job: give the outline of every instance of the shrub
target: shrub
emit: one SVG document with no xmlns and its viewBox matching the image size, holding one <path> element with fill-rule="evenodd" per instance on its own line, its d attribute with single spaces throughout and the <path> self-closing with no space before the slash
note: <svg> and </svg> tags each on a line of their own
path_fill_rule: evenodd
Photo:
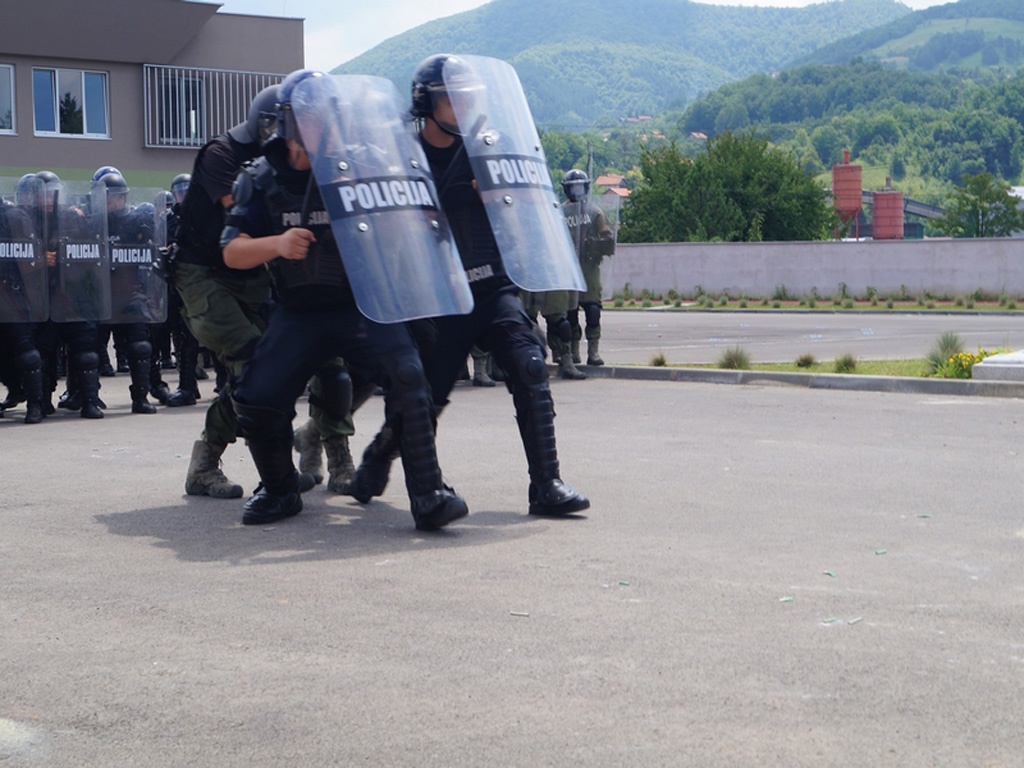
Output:
<svg viewBox="0 0 1024 768">
<path fill-rule="evenodd" d="M 963 341 L 956 333 L 949 331 L 942 334 L 935 342 L 932 348 L 926 356 L 931 373 L 935 373 L 952 358 L 963 352 Z"/>
<path fill-rule="evenodd" d="M 886 308 L 889 309 L 893 309 L 894 305 L 894 302 L 892 298 L 891 298 L 886 301 Z"/>
<path fill-rule="evenodd" d="M 666 357 L 664 353 L 658 353 L 651 358 L 650 365 L 656 367 L 664 367 L 667 365 L 667 361 Z"/>
<path fill-rule="evenodd" d="M 803 353 L 795 361 L 796 366 L 800 368 L 811 368 L 816 362 L 814 355 L 810 353 Z"/>
<path fill-rule="evenodd" d="M 846 354 L 836 356 L 834 366 L 835 364 L 835 372 L 841 374 L 849 374 L 854 372 L 856 368 L 856 357 L 850 353 L 844 353 Z"/>
<path fill-rule="evenodd" d="M 750 356 L 748 352 L 737 345 L 737 346 L 726 350 L 721 354 L 717 362 L 717 367 L 722 369 L 741 370 L 748 370 L 750 367 Z"/>
</svg>

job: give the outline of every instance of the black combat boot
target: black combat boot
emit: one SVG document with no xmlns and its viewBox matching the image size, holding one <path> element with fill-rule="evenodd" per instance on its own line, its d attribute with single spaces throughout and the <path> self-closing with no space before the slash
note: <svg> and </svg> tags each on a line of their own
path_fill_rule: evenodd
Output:
<svg viewBox="0 0 1024 768">
<path fill-rule="evenodd" d="M 452 488 L 444 484 L 436 453 L 435 440 L 435 428 L 430 400 L 425 391 L 421 393 L 413 391 L 400 398 L 389 396 L 385 406 L 398 439 L 412 513 L 417 529 L 423 531 L 437 530 L 468 514 L 468 505 Z"/>
<path fill-rule="evenodd" d="M 581 511 L 590 507 L 590 501 L 560 479 L 554 427 L 554 408 L 547 380 L 527 384 L 517 383 L 513 395 L 516 408 L 516 416 L 529 468 L 530 482 L 528 497 L 530 514 L 559 516 Z"/>
<path fill-rule="evenodd" d="M 160 361 L 155 355 L 151 356 L 149 374 L 149 392 L 158 403 L 165 405 L 171 393 L 168 385 L 162 378 L 161 372 L 162 368 Z"/>
<path fill-rule="evenodd" d="M 393 429 L 386 424 L 364 450 L 361 462 L 347 488 L 347 493 L 361 503 L 367 503 L 373 498 L 382 494 L 386 488 L 392 463 L 399 455 L 399 445 Z"/>
<path fill-rule="evenodd" d="M 75 355 L 72 364 L 76 370 L 76 378 L 78 390 L 81 401 L 81 418 L 100 419 L 104 416 L 99 404 L 99 358 L 96 352 L 87 352 Z"/>
<path fill-rule="evenodd" d="M 234 406 L 239 425 L 245 434 L 248 446 L 261 479 L 260 485 L 244 506 L 243 525 L 264 525 L 276 522 L 298 514 L 303 506 L 300 493 L 299 476 L 292 461 L 292 448 L 293 436 L 291 420 L 287 414 L 273 409 L 250 406 L 234 401 Z"/>
<path fill-rule="evenodd" d="M 152 347 L 149 341 L 134 341 L 129 344 L 128 355 L 129 372 L 132 382 L 130 386 L 131 400 L 131 412 L 138 414 L 151 414 L 156 413 L 156 408 L 147 400 L 151 361 Z"/>
<path fill-rule="evenodd" d="M 41 357 L 37 349 L 33 349 L 18 356 L 18 366 L 20 370 L 22 385 L 25 392 L 27 404 L 27 411 L 24 420 L 25 424 L 33 424 L 40 423 L 44 417 L 43 375 Z"/>
<path fill-rule="evenodd" d="M 189 343 L 183 340 L 185 348 L 180 358 L 178 368 L 179 380 L 177 389 L 169 395 L 164 404 L 169 407 L 179 407 L 195 405 L 200 394 L 197 385 L 196 370 L 197 366 L 193 362 L 196 358 L 196 351 L 195 342 Z"/>
</svg>

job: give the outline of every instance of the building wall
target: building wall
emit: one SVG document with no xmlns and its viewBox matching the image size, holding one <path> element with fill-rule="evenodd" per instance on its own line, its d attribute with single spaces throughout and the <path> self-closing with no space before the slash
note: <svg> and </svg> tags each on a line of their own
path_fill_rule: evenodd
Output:
<svg viewBox="0 0 1024 768">
<path fill-rule="evenodd" d="M 203 24 L 195 21 L 195 6 L 181 1 L 181 6 L 160 4 L 161 13 L 183 13 L 197 29 L 168 61 L 153 51 L 153 61 L 115 61 L 68 56 L 68 47 L 53 43 L 53 50 L 46 50 L 48 36 L 38 35 L 38 53 L 9 53 L 0 44 L 0 63 L 15 65 L 16 135 L 0 135 L 0 176 L 14 177 L 47 168 L 68 180 L 88 179 L 100 165 L 116 165 L 133 185 L 167 186 L 175 174 L 190 171 L 196 153 L 194 148 L 145 148 L 143 96 L 143 63 L 235 71 L 286 74 L 304 65 L 302 20 L 213 13 Z M 96 70 L 108 73 L 110 138 L 50 137 L 34 136 L 32 93 L 32 69 L 36 66 Z M 118 36 L 125 35 L 137 44 L 140 30 L 109 25 L 109 33 L 95 49 L 98 57 L 111 50 L 123 55 L 128 46 L 119 45 Z M 68 16 L 95 12 L 96 1 L 46 0 L 64 14 L 62 28 L 69 26 Z M 19 46 L 11 41 L 8 51 Z"/>
<path fill-rule="evenodd" d="M 1024 297 L 1024 240 L 1009 238 L 990 239 L 936 239 L 905 241 L 738 243 L 619 244 L 615 255 L 602 264 L 602 288 L 607 299 L 628 284 L 635 295 L 645 288 L 662 295 L 673 289 L 685 297 L 695 294 L 695 285 L 712 294 L 727 292 L 730 296 L 771 297 L 781 285 L 792 296 L 809 295 L 814 289 L 822 296 L 836 295 L 842 282 L 850 295 L 865 295 L 869 285 L 883 296 L 907 291 L 913 296 L 927 291 L 936 296 L 966 295 L 980 289 L 988 293 Z"/>
</svg>

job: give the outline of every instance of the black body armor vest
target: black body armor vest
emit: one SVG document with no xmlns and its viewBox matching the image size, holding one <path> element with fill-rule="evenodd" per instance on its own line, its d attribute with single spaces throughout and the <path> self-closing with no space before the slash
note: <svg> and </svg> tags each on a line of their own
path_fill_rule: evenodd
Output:
<svg viewBox="0 0 1024 768">
<path fill-rule="evenodd" d="M 306 259 L 300 261 L 277 258 L 269 263 L 279 300 L 290 307 L 314 309 L 354 305 L 354 297 L 339 253 L 329 217 L 311 171 L 308 184 L 300 191 L 282 182 L 270 161 L 264 156 L 245 166 L 256 188 L 262 191 L 264 204 L 272 225 L 272 234 L 281 234 L 290 228 L 302 227 L 311 231 L 316 239 L 309 249 Z"/>
</svg>

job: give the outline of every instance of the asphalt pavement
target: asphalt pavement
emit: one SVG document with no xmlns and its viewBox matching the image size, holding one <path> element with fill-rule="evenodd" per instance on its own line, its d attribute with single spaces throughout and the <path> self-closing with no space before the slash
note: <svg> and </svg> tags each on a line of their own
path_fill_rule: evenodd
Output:
<svg viewBox="0 0 1024 768">
<path fill-rule="evenodd" d="M 269 527 L 242 527 L 241 501 L 186 497 L 183 482 L 191 445 L 201 430 L 204 406 L 131 415 L 126 375 L 102 381 L 108 416 L 97 422 L 61 412 L 36 426 L 22 425 L 20 408 L 0 421 L 4 507 L 0 523 L 0 761 L 6 766 L 1018 766 L 1024 764 L 1019 695 L 1024 684 L 1024 531 L 1018 486 L 1024 400 L 937 392 L 836 390 L 762 379 L 734 387 L 699 381 L 593 377 L 583 382 L 553 380 L 562 475 L 594 502 L 587 513 L 563 521 L 527 516 L 525 464 L 508 392 L 460 385 L 440 421 L 438 447 L 446 477 L 469 502 L 470 516 L 433 535 L 414 530 L 398 468 L 383 498 L 364 506 L 316 487 L 299 516 Z M 225 471 L 251 492 L 257 475 L 240 443 L 225 454 Z M 357 451 L 382 419 L 380 397 L 357 413 Z M 631 368 L 607 344 L 608 370 Z"/>
</svg>

